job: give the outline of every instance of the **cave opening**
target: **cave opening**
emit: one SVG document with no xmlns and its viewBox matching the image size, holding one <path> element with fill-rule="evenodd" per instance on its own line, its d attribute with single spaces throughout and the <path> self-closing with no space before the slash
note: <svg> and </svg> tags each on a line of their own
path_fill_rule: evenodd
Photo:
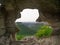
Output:
<svg viewBox="0 0 60 45">
<path fill-rule="evenodd" d="M 37 20 L 39 16 L 39 13 L 38 9 L 32 9 L 26 8 L 28 9 L 24 9 L 19 13 L 21 14 L 21 18 L 16 19 L 15 23 L 16 22 L 36 22 L 36 20 Z"/>
</svg>

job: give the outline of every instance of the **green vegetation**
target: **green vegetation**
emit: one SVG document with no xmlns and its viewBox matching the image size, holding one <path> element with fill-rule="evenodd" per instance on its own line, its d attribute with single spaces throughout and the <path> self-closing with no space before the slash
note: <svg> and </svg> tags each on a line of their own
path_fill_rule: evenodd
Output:
<svg viewBox="0 0 60 45">
<path fill-rule="evenodd" d="M 17 25 L 17 26 L 20 31 L 16 34 L 19 35 L 24 35 L 25 36 L 32 35 L 37 32 L 35 31 L 37 30 L 33 29 L 29 28 L 29 27 L 22 24 L 23 23 L 18 22 Z"/>
<path fill-rule="evenodd" d="M 25 37 L 25 36 L 29 36 L 34 35 L 39 38 L 42 37 L 49 37 L 51 34 L 53 30 L 52 30 L 51 26 L 43 25 L 38 25 L 38 29 L 36 26 L 34 26 L 36 30 L 33 30 L 33 28 L 29 28 L 21 24 L 19 26 L 21 30 L 16 34 L 17 41 L 18 40 L 19 40 Z"/>
<path fill-rule="evenodd" d="M 52 33 L 53 30 L 52 29 L 50 26 L 45 25 L 43 26 L 39 29 L 35 35 L 35 36 L 39 38 L 42 37 L 49 37 Z"/>
<path fill-rule="evenodd" d="M 23 35 L 16 35 L 16 39 L 19 40 L 20 40 L 24 37 L 26 36 Z"/>
</svg>

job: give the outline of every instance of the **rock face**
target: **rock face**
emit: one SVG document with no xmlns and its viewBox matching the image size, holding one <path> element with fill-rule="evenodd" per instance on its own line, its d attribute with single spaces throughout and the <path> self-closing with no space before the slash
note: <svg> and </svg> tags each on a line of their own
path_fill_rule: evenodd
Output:
<svg viewBox="0 0 60 45">
<path fill-rule="evenodd" d="M 60 15 L 59 15 L 59 11 L 58 11 L 59 10 L 59 7 L 57 3 L 57 1 L 54 2 L 53 0 L 50 1 L 50 0 L 46 1 L 45 0 L 37 0 L 35 1 L 35 0 L 4 0 L 2 3 L 4 6 L 3 6 L 4 8 L 2 8 L 0 7 L 1 8 L 0 11 L 2 14 L 0 14 L 0 39 L 1 41 L 0 41 L 0 45 L 9 45 L 10 41 L 9 39 L 11 38 L 9 37 L 11 33 L 13 33 L 16 32 L 15 21 L 19 17 L 20 17 L 19 14 L 22 10 L 26 8 L 34 8 L 34 9 L 37 8 L 39 10 L 39 13 L 40 13 L 40 17 L 39 17 L 38 21 L 41 21 L 42 20 L 42 21 L 46 21 L 49 22 L 50 24 L 54 24 L 55 23 L 55 24 L 57 23 L 60 22 Z M 59 42 L 59 39 L 58 38 L 55 39 Z M 6 41 L 9 42 L 9 43 L 6 43 Z M 56 44 L 56 45 L 59 45 L 59 43 Z M 6 36 L 5 33 L 8 35 Z M 4 8 L 6 9 L 4 10 Z M 1 16 L 1 15 L 3 15 Z M 8 39 L 6 40 L 6 39 Z M 59 2 L 58 3 L 59 3 Z M 59 23 L 60 24 L 60 23 Z M 60 27 L 59 28 L 60 28 Z M 60 30 L 60 29 L 59 29 Z M 6 38 L 5 38 L 6 37 Z M 7 40 L 8 40 L 8 41 Z M 55 41 L 54 41 L 55 42 Z M 43 45 L 43 44 L 42 44 Z M 45 45 L 45 44 L 44 45 Z M 47 45 L 47 44 L 46 44 Z"/>
<path fill-rule="evenodd" d="M 33 0 L 14 0 L 16 1 L 12 0 L 8 1 L 10 0 L 6 0 L 4 4 L 5 4 L 5 6 L 6 10 L 10 10 L 9 14 L 10 13 L 11 16 L 13 14 L 15 17 L 15 13 L 10 11 L 14 10 L 17 14 L 18 13 L 22 11 L 22 10 L 27 8 L 38 9 L 40 14 L 40 16 L 38 20 L 36 21 L 42 21 L 40 20 L 45 21 L 46 21 L 52 24 L 55 23 L 60 22 L 60 17 L 58 9 L 59 11 L 59 4 L 56 3 L 59 3 L 58 0 L 57 1 L 51 0 L 52 1 L 48 0 L 49 1 L 43 0 L 44 1 L 40 0 L 35 0 L 37 1 Z M 16 4 L 16 5 L 15 6 L 15 4 Z M 12 14 L 11 15 L 11 13 L 12 13 Z M 17 15 L 16 16 L 17 18 Z"/>
<path fill-rule="evenodd" d="M 5 32 L 5 30 L 4 19 L 3 15 L 0 15 L 0 36 L 4 34 Z"/>
<path fill-rule="evenodd" d="M 12 45 L 60 45 L 59 41 L 60 43 L 60 36 L 50 36 L 52 37 L 38 39 L 35 37 L 26 37 L 20 41 L 13 42 Z"/>
<path fill-rule="evenodd" d="M 48 1 L 44 0 L 43 1 L 41 0 L 35 0 L 37 1 L 33 0 L 14 0 L 16 1 L 12 0 L 6 0 L 6 2 L 5 0 L 3 4 L 5 5 L 5 8 L 8 14 L 7 13 L 6 22 L 5 20 L 6 24 L 7 30 L 12 31 L 10 30 L 14 30 L 13 33 L 15 30 L 15 21 L 19 16 L 20 18 L 19 14 L 20 15 L 19 13 L 24 9 L 28 8 L 37 9 L 39 10 L 40 16 L 37 21 L 45 21 L 49 23 L 51 24 L 49 25 L 56 25 L 59 29 L 60 31 L 60 17 L 58 9 L 59 11 L 59 4 L 58 0 L 57 1 L 51 0 L 46 0 Z M 57 23 L 59 23 L 58 27 L 57 25 L 56 22 Z M 51 27 L 56 28 L 54 26 Z M 58 5 L 57 3 L 58 1 Z M 54 30 L 55 30 L 55 29 L 54 28 Z"/>
</svg>

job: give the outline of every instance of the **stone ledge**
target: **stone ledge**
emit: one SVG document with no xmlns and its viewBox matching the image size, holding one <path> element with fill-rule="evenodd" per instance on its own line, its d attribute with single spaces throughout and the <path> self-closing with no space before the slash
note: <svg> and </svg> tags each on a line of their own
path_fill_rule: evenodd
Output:
<svg viewBox="0 0 60 45">
<path fill-rule="evenodd" d="M 14 41 L 10 44 L 13 45 L 60 45 L 59 41 L 60 43 L 60 35 L 58 36 L 53 36 L 46 38 L 42 38 L 38 40 L 37 39 L 37 43 L 35 39 L 35 42 L 34 40 L 30 41 L 32 40 L 26 41 Z"/>
</svg>

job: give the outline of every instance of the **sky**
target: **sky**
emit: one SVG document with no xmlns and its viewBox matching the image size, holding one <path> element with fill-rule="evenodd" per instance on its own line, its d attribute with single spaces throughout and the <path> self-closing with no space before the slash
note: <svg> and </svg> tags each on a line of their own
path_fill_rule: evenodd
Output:
<svg viewBox="0 0 60 45">
<path fill-rule="evenodd" d="M 15 23 L 16 22 L 36 22 L 36 20 L 37 20 L 39 16 L 39 12 L 38 9 L 25 9 L 20 12 L 21 16 L 21 18 L 16 19 Z"/>
</svg>

